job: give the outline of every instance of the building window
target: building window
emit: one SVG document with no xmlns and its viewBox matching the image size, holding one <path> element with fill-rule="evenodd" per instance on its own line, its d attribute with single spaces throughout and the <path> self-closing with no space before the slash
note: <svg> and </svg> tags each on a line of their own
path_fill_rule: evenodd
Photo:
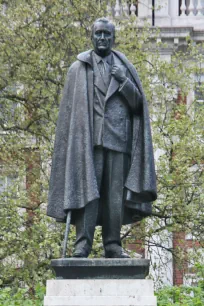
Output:
<svg viewBox="0 0 204 306">
<path fill-rule="evenodd" d="M 9 198 L 15 199 L 17 195 L 17 191 L 15 187 L 12 190 L 12 186 L 14 186 L 17 179 L 17 174 L 15 173 L 11 174 L 11 173 L 8 174 L 4 173 L 3 168 L 0 168 L 0 205 L 2 205 L 6 204 Z"/>
</svg>

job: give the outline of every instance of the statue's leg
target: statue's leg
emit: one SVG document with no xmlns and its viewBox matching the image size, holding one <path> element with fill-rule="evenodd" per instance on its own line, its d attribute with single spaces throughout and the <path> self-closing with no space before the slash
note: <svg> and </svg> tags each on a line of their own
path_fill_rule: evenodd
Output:
<svg viewBox="0 0 204 306">
<path fill-rule="evenodd" d="M 102 185 L 104 194 L 103 207 L 103 223 L 102 228 L 103 240 L 105 251 L 106 257 L 129 257 L 123 250 L 121 246 L 120 232 L 122 224 L 124 208 L 124 186 L 127 175 L 129 162 L 129 156 L 123 153 L 109 150 L 107 150 L 104 163 L 104 175 Z"/>
<path fill-rule="evenodd" d="M 93 240 L 95 228 L 98 212 L 98 199 L 87 204 L 86 207 L 77 211 L 75 220 L 76 230 L 76 235 L 75 250 L 73 256 L 74 257 L 88 257 L 88 256 L 91 251 Z"/>
<path fill-rule="evenodd" d="M 94 233 L 98 215 L 99 204 L 99 200 L 96 200 L 89 203 L 82 209 L 78 210 L 75 214 L 76 235 L 75 250 L 73 256 L 76 257 L 87 257 L 91 251 L 93 242 Z M 103 148 L 97 148 L 94 152 L 94 158 L 96 175 L 99 191 L 102 178 L 103 172 Z"/>
</svg>

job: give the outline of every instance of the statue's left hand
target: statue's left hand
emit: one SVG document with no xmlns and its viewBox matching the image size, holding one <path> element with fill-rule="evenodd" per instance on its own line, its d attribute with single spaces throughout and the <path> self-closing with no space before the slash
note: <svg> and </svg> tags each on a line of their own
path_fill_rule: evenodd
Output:
<svg viewBox="0 0 204 306">
<path fill-rule="evenodd" d="M 118 65 L 113 65 L 111 73 L 119 83 L 123 83 L 127 78 L 125 73 L 123 67 Z"/>
</svg>

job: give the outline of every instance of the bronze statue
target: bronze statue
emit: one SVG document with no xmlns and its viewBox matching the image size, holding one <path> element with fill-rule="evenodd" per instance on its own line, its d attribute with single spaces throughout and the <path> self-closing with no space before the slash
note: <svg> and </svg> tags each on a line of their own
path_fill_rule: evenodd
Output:
<svg viewBox="0 0 204 306">
<path fill-rule="evenodd" d="M 49 194 L 48 215 L 65 223 L 68 212 L 72 212 L 71 222 L 76 225 L 76 239 L 73 257 L 88 257 L 91 251 L 95 227 L 97 224 L 102 225 L 102 234 L 106 258 L 125 258 L 129 257 L 124 251 L 121 245 L 120 232 L 122 224 L 129 224 L 152 214 L 151 202 L 156 199 L 156 180 L 148 108 L 141 84 L 135 68 L 121 52 L 112 50 L 115 38 L 115 26 L 105 18 L 100 18 L 95 21 L 92 28 L 92 37 L 93 49 L 79 54 L 76 60 L 69 69 L 60 107 L 53 158 Z"/>
</svg>

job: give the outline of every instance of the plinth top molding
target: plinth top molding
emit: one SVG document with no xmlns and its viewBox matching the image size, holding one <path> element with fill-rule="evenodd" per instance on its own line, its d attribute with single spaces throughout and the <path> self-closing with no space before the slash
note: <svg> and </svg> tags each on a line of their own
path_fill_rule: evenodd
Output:
<svg viewBox="0 0 204 306">
<path fill-rule="evenodd" d="M 54 270 L 56 274 L 56 279 L 145 279 L 149 272 L 149 260 L 145 259 L 133 259 L 129 258 L 125 259 L 89 259 L 63 258 L 61 259 L 56 259 L 51 261 L 51 265 Z"/>
</svg>

